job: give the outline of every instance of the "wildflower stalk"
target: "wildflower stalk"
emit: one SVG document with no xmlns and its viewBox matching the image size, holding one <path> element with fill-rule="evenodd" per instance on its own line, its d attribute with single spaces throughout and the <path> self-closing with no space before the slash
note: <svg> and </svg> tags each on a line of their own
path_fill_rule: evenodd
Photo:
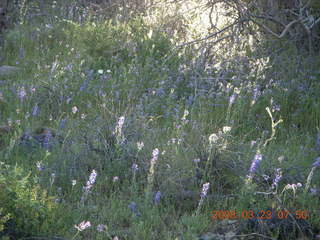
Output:
<svg viewBox="0 0 320 240">
<path fill-rule="evenodd" d="M 200 211 L 204 201 L 207 195 L 210 185 L 210 183 L 208 182 L 204 184 L 203 185 L 202 190 L 200 194 L 200 198 L 197 209 L 195 214 L 198 215 Z"/>
<path fill-rule="evenodd" d="M 120 145 L 124 142 L 125 138 L 124 140 L 123 131 L 123 127 L 125 119 L 124 115 L 123 117 L 122 115 L 118 120 L 117 124 L 113 133 L 116 137 L 117 144 Z"/>
<path fill-rule="evenodd" d="M 229 125 L 230 121 L 230 117 L 232 105 L 233 105 L 240 92 L 241 91 L 237 88 L 235 88 L 233 94 L 230 96 L 229 101 L 226 117 L 226 121 Z"/>
<path fill-rule="evenodd" d="M 91 225 L 90 221 L 84 221 L 79 224 L 74 226 L 77 230 L 77 233 L 73 236 L 72 240 L 76 238 L 80 232 L 86 229 L 91 227 Z"/>
<path fill-rule="evenodd" d="M 250 167 L 249 174 L 247 177 L 246 181 L 246 185 L 250 184 L 251 182 L 252 184 L 252 178 L 253 180 L 254 175 L 258 169 L 260 165 L 260 163 L 262 160 L 262 156 L 260 152 L 260 149 L 258 149 L 255 155 Z"/>
<path fill-rule="evenodd" d="M 152 190 L 154 179 L 155 165 L 157 161 L 159 153 L 159 151 L 157 147 L 156 149 L 154 149 L 152 154 L 153 156 L 150 162 L 150 166 L 148 175 L 147 180 L 146 197 L 146 199 L 147 201 L 151 199 L 152 194 Z"/>
<path fill-rule="evenodd" d="M 83 187 L 84 192 L 83 193 L 83 194 L 81 198 L 81 204 L 85 204 L 84 203 L 86 200 L 91 191 L 92 188 L 96 180 L 97 174 L 98 173 L 94 170 L 92 170 L 92 172 L 89 177 L 89 180 L 87 182 L 85 187 Z"/>
<path fill-rule="evenodd" d="M 73 236 L 71 240 L 77 239 L 75 238 L 79 235 L 80 231 L 78 230 L 76 234 Z"/>
<path fill-rule="evenodd" d="M 267 144 L 275 138 L 276 128 L 277 125 L 283 122 L 282 118 L 281 120 L 280 118 L 276 123 L 272 115 L 271 111 L 269 107 L 267 107 L 266 110 L 268 113 L 270 117 L 271 121 L 271 132 L 272 130 L 270 138 L 266 139 L 265 144 L 264 142 L 263 147 L 266 147 Z"/>
<path fill-rule="evenodd" d="M 314 173 L 314 172 L 316 169 L 316 167 L 312 167 L 312 168 L 307 178 L 307 180 L 304 191 L 304 194 L 307 194 L 310 187 L 311 183 Z"/>
<path fill-rule="evenodd" d="M 26 0 L 21 0 L 20 6 L 18 7 L 20 7 L 19 16 L 20 23 L 21 25 L 24 24 L 25 18 L 27 11 Z"/>
</svg>

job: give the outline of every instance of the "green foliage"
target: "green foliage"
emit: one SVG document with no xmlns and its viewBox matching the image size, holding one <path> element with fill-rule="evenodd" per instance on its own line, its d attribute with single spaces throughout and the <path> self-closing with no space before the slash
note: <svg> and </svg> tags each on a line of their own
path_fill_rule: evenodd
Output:
<svg viewBox="0 0 320 240">
<path fill-rule="evenodd" d="M 281 41 L 282 52 L 276 52 L 266 42 L 255 48 L 249 44 L 247 54 L 231 51 L 225 56 L 212 45 L 200 54 L 201 46 L 176 49 L 175 42 L 159 27 L 151 27 L 138 16 L 126 22 L 117 20 L 78 22 L 50 16 L 40 23 L 26 21 L 6 34 L 4 50 L 5 64 L 18 65 L 25 70 L 20 74 L 1 79 L 1 125 L 13 125 L 13 133 L 1 139 L 3 146 L 0 153 L 7 165 L 2 164 L 0 174 L 0 237 L 54 236 L 58 234 L 69 239 L 108 239 L 116 235 L 121 239 L 195 239 L 214 225 L 221 226 L 221 221 L 211 223 L 209 215 L 212 210 L 230 209 L 258 211 L 271 208 L 310 209 L 310 224 L 319 229 L 318 195 L 312 196 L 304 185 L 308 178 L 311 162 L 318 154 L 315 145 L 316 130 L 320 122 L 318 57 L 309 58 L 299 52 L 295 45 Z M 260 167 L 249 182 L 247 176 L 253 156 L 259 152 L 263 155 Z M 208 194 L 197 211 L 202 185 L 209 182 L 210 186 Z M 49 148 L 44 147 L 44 128 L 54 134 Z M 276 188 L 271 188 L 278 167 L 282 169 L 283 177 Z M 309 179 L 310 188 L 319 189 L 317 170 Z M 92 226 L 79 232 L 73 225 L 90 220 Z M 251 228 L 248 220 L 245 231 L 260 232 L 260 223 Z M 152 153 L 155 148 L 159 149 L 159 159 L 151 164 Z M 23 86 L 26 91 L 25 99 L 20 99 L 17 93 Z M 89 173 L 97 172 L 96 182 L 90 183 Z M 95 230 L 102 223 L 108 227 L 102 233 Z M 163 196 L 156 204 L 154 197 L 159 190 Z M 134 200 L 138 210 L 133 210 L 128 207 Z M 292 185 L 299 182 L 304 186 L 293 190 Z M 265 234 L 280 236 L 275 229 Z M 39 113 L 32 115 L 34 106 L 39 106 Z M 120 131 L 118 126 L 121 115 L 124 120 Z M 137 149 L 137 142 L 144 142 L 144 147 Z M 137 164 L 138 169 L 132 170 L 132 164 Z M 268 51 L 275 52 L 271 58 Z M 297 225 L 288 221 L 290 227 Z M 267 174 L 269 181 L 263 179 Z M 243 48 L 238 44 L 235 49 Z M 229 49 L 227 45 L 220 49 Z M 17 163 L 21 167 L 13 167 Z"/>
<path fill-rule="evenodd" d="M 77 38 L 80 44 L 79 48 L 83 50 L 85 56 L 90 57 L 90 62 L 94 62 L 95 67 L 113 69 L 120 65 L 125 66 L 131 64 L 140 64 L 143 66 L 155 61 L 159 64 L 164 60 L 162 59 L 170 53 L 172 45 L 163 32 L 156 31 L 145 25 L 141 19 L 137 18 L 130 21 L 131 22 L 119 24 L 111 20 L 99 23 L 90 22 L 83 26 L 77 28 Z"/>
<path fill-rule="evenodd" d="M 39 184 L 34 183 L 30 173 L 26 174 L 24 170 L 18 166 L 12 167 L 1 162 L 0 177 L 0 184 L 1 188 L 0 193 L 0 202 L 2 207 L 1 212 L 1 227 L 0 236 L 10 236 L 15 238 L 45 234 L 49 235 L 53 233 L 58 233 L 62 226 L 58 224 L 55 226 L 53 225 L 55 216 L 57 216 L 57 212 L 59 209 L 58 205 L 54 202 L 54 197 L 48 195 L 47 191 L 41 188 Z"/>
</svg>

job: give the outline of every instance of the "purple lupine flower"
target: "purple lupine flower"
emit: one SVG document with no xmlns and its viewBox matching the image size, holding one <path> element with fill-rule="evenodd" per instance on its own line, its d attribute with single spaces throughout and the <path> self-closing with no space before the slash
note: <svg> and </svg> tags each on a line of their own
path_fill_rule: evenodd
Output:
<svg viewBox="0 0 320 240">
<path fill-rule="evenodd" d="M 161 192 L 159 191 L 158 190 L 154 197 L 154 202 L 156 205 L 160 204 L 161 196 Z"/>
<path fill-rule="evenodd" d="M 103 224 L 99 224 L 97 227 L 97 231 L 99 232 L 103 232 L 107 230 L 107 226 Z"/>
<path fill-rule="evenodd" d="M 135 172 L 139 170 L 139 169 L 138 165 L 134 163 L 133 165 L 132 163 L 132 171 Z"/>
<path fill-rule="evenodd" d="M 135 215 L 136 216 L 138 217 L 141 216 L 141 215 L 137 208 L 137 204 L 135 202 L 131 202 L 128 206 L 128 207 Z"/>
<path fill-rule="evenodd" d="M 157 148 L 155 148 L 152 153 L 153 158 L 158 158 L 159 153 L 159 149 Z"/>
<path fill-rule="evenodd" d="M 256 154 L 252 162 L 249 172 L 252 174 L 256 172 L 259 167 L 260 163 L 262 159 L 262 155 L 260 154 Z"/>
<path fill-rule="evenodd" d="M 79 90 L 82 91 L 86 90 L 88 86 L 88 80 L 85 80 L 82 85 L 81 85 Z"/>
<path fill-rule="evenodd" d="M 60 122 L 59 126 L 61 129 L 65 128 L 65 126 L 67 119 L 65 118 L 64 120 L 63 118 Z"/>
<path fill-rule="evenodd" d="M 314 160 L 316 161 L 312 164 L 312 167 L 320 167 L 320 157 L 318 157 Z"/>
<path fill-rule="evenodd" d="M 196 214 L 198 214 L 200 210 L 201 206 L 202 206 L 209 189 L 210 183 L 208 182 L 204 184 L 203 185 L 200 195 L 200 198 L 196 212 Z"/>
<path fill-rule="evenodd" d="M 36 116 L 38 114 L 39 108 L 37 104 L 33 107 L 32 112 L 32 116 Z"/>
<path fill-rule="evenodd" d="M 200 163 L 200 159 L 199 158 L 192 160 L 192 161 L 197 164 L 198 163 Z"/>
<path fill-rule="evenodd" d="M 69 65 L 65 66 L 65 70 L 72 72 L 73 65 L 71 64 L 67 64 Z"/>
<path fill-rule="evenodd" d="M 106 94 L 103 90 L 99 90 L 98 94 L 100 95 L 98 96 L 106 97 Z"/>
<path fill-rule="evenodd" d="M 92 170 L 91 175 L 90 173 L 89 179 L 86 184 L 87 185 L 83 187 L 84 191 L 84 192 L 81 198 L 81 202 L 83 203 L 86 199 L 90 192 L 91 188 L 92 188 L 94 183 L 95 183 L 97 175 L 97 172 L 94 170 Z"/>
<path fill-rule="evenodd" d="M 27 95 L 26 91 L 24 87 L 21 87 L 18 92 L 18 96 L 21 101 L 25 99 Z"/>
<path fill-rule="evenodd" d="M 53 136 L 50 130 L 46 130 L 44 133 L 44 137 L 43 139 L 42 146 L 47 149 L 49 149 L 50 145 L 50 141 Z"/>
<path fill-rule="evenodd" d="M 85 71 L 88 79 L 91 80 L 93 79 L 93 76 L 94 70 L 90 69 Z"/>
<path fill-rule="evenodd" d="M 272 189 L 276 188 L 278 185 L 278 184 L 282 177 L 282 173 L 281 168 L 277 168 L 276 171 L 276 175 L 273 181 L 272 185 Z"/>
<path fill-rule="evenodd" d="M 87 180 L 87 185 L 93 185 L 95 183 L 97 175 L 97 172 L 94 170 L 92 170 L 91 174 L 90 174 L 88 182 Z"/>
<path fill-rule="evenodd" d="M 195 98 L 193 98 L 195 97 L 191 95 L 190 97 L 189 95 L 186 101 L 186 104 L 190 106 L 193 104 Z"/>
<path fill-rule="evenodd" d="M 209 189 L 210 183 L 208 182 L 204 184 L 203 185 L 202 190 L 200 194 L 201 199 L 205 198 L 207 195 Z"/>
<path fill-rule="evenodd" d="M 314 196 L 318 195 L 319 191 L 317 188 L 311 188 L 310 190 L 310 194 Z"/>
<path fill-rule="evenodd" d="M 237 95 L 238 94 L 234 93 L 230 96 L 229 101 L 229 105 L 231 105 L 235 102 Z"/>
<path fill-rule="evenodd" d="M 258 97 L 259 91 L 258 87 L 255 87 L 253 90 L 253 94 L 252 98 L 253 102 L 257 102 L 256 101 Z"/>
<path fill-rule="evenodd" d="M 317 134 L 316 146 L 317 150 L 319 150 L 320 152 L 320 130 Z"/>
<path fill-rule="evenodd" d="M 157 161 L 159 153 L 159 149 L 157 148 L 155 148 L 152 153 L 152 155 L 151 164 L 155 164 L 156 160 Z"/>
</svg>

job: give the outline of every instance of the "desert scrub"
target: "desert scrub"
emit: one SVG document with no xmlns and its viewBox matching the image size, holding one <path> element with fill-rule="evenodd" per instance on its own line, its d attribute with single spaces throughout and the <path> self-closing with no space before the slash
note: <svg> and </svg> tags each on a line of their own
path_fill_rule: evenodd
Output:
<svg viewBox="0 0 320 240">
<path fill-rule="evenodd" d="M 15 239 L 22 237 L 41 235 L 49 235 L 53 233 L 56 234 L 64 228 L 60 221 L 56 217 L 58 216 L 59 206 L 53 201 L 55 200 L 53 196 L 49 196 L 47 192 L 41 188 L 39 184 L 35 183 L 30 173 L 26 173 L 23 169 L 17 166 L 10 166 L 0 162 L 0 184 L 1 188 L 0 193 L 0 202 L 2 207 L 1 214 L 1 218 L 2 230 L 0 232 L 0 237 L 9 236 Z"/>
</svg>

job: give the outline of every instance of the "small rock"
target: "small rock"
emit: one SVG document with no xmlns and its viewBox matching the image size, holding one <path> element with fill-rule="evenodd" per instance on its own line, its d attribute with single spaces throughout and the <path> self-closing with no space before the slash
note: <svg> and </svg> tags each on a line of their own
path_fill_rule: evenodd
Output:
<svg viewBox="0 0 320 240">
<path fill-rule="evenodd" d="M 4 65 L 5 66 L 0 66 L 0 76 L 6 76 L 10 75 L 15 74 L 21 70 L 19 67 L 10 66 Z"/>
</svg>

